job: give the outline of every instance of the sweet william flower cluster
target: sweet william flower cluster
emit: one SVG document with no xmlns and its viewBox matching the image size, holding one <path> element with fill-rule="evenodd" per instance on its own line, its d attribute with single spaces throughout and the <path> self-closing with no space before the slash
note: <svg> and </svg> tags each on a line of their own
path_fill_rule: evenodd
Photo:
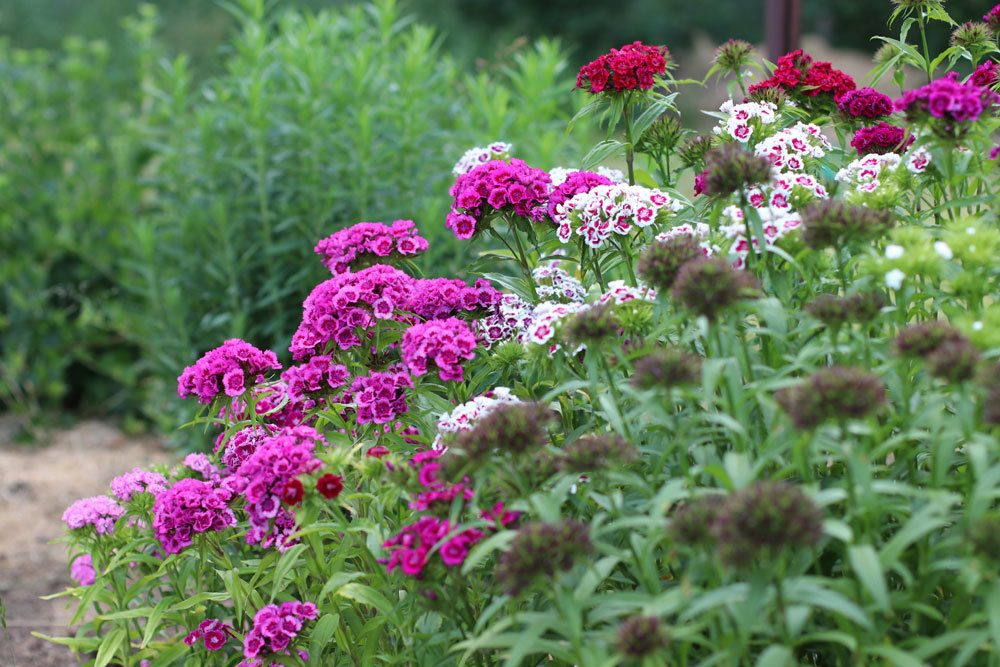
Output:
<svg viewBox="0 0 1000 667">
<path fill-rule="evenodd" d="M 375 259 L 367 263 L 374 263 L 395 254 L 405 257 L 413 257 L 427 250 L 428 246 L 427 240 L 419 234 L 413 220 L 397 220 L 390 226 L 375 222 L 363 222 L 341 230 L 322 240 L 315 246 L 315 252 L 323 258 L 323 262 L 335 275 L 345 273 L 357 268 L 363 261 Z"/>
<path fill-rule="evenodd" d="M 257 383 L 259 377 L 268 371 L 281 369 L 276 356 L 272 351 L 263 351 L 240 339 L 231 339 L 226 341 L 219 347 L 209 351 L 192 366 L 187 367 L 178 378 L 178 395 L 182 398 L 195 395 L 201 403 L 208 404 L 222 394 L 233 397 L 243 394 L 248 388 Z"/>
<path fill-rule="evenodd" d="M 506 211 L 534 222 L 543 222 L 547 216 L 546 205 L 551 179 L 545 171 L 528 166 L 524 161 L 515 158 L 508 161 L 494 160 L 476 167 L 459 177 L 449 191 L 453 199 L 451 210 L 446 219 L 446 225 L 460 239 L 470 239 L 487 225 L 491 216 Z"/>
</svg>

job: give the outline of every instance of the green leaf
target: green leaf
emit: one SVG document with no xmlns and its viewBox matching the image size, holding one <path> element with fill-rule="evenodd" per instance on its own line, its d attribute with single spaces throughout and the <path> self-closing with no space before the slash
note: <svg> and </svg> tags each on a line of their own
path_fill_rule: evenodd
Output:
<svg viewBox="0 0 1000 667">
<path fill-rule="evenodd" d="M 368 585 L 352 582 L 341 587 L 336 593 L 336 597 L 342 597 L 375 608 L 382 614 L 393 619 L 395 618 L 395 607 L 382 593 Z"/>
<path fill-rule="evenodd" d="M 272 603 L 277 596 L 278 592 L 285 586 L 285 579 L 298 562 L 300 554 L 309 546 L 304 543 L 299 543 L 294 545 L 282 554 L 275 566 L 273 575 L 271 597 Z"/>
<path fill-rule="evenodd" d="M 877 552 L 871 545 L 855 545 L 848 548 L 848 554 L 851 565 L 860 580 L 871 595 L 880 611 L 888 613 L 892 610 L 882 568 Z"/>
<path fill-rule="evenodd" d="M 126 636 L 124 628 L 116 627 L 103 638 L 97 652 L 94 664 L 94 667 L 107 667 L 115 657 L 120 647 L 125 641 Z"/>
<path fill-rule="evenodd" d="M 867 646 L 863 649 L 868 653 L 880 656 L 896 667 L 926 667 L 926 663 L 916 658 L 911 654 L 892 646 L 884 645 L 878 645 L 874 646 Z"/>
<path fill-rule="evenodd" d="M 624 144 L 620 141 L 612 139 L 608 139 L 600 142 L 593 147 L 584 157 L 582 161 L 583 168 L 587 169 L 592 168 L 600 164 L 609 157 L 617 153 L 624 153 Z"/>
<path fill-rule="evenodd" d="M 755 663 L 756 667 L 788 667 L 795 664 L 793 652 L 787 647 L 780 645 L 771 645 L 762 652 Z"/>
</svg>

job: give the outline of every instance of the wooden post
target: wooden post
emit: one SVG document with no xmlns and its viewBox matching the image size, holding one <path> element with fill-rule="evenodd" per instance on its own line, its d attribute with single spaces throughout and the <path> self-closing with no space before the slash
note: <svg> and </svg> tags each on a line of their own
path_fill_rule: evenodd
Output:
<svg viewBox="0 0 1000 667">
<path fill-rule="evenodd" d="M 766 0 L 766 37 L 768 58 L 773 62 L 786 53 L 797 49 L 799 44 L 800 7 L 801 0 Z"/>
</svg>

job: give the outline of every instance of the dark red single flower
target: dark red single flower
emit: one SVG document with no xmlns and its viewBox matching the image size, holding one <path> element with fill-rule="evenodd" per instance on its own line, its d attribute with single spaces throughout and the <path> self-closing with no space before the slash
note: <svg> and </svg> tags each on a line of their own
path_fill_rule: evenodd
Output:
<svg viewBox="0 0 1000 667">
<path fill-rule="evenodd" d="M 333 474 L 325 474 L 318 479 L 316 487 L 319 493 L 324 497 L 328 499 L 334 499 L 343 491 L 343 477 Z"/>
<path fill-rule="evenodd" d="M 297 479 L 292 479 L 286 484 L 282 493 L 282 500 L 289 505 L 297 505 L 304 499 L 304 488 L 302 483 Z"/>
<path fill-rule="evenodd" d="M 204 644 L 207 650 L 212 651 L 220 650 L 226 644 L 227 636 L 224 631 L 217 629 L 205 633 L 203 638 Z"/>
<path fill-rule="evenodd" d="M 370 448 L 366 453 L 367 456 L 378 458 L 382 458 L 390 453 L 387 447 L 380 445 Z"/>
</svg>

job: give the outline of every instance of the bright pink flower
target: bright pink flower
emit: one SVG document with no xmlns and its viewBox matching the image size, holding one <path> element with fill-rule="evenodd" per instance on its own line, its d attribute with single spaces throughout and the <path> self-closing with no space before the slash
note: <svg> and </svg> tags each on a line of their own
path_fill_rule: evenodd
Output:
<svg viewBox="0 0 1000 667">
<path fill-rule="evenodd" d="M 315 246 L 315 252 L 323 257 L 323 263 L 335 274 L 345 273 L 361 267 L 366 263 L 372 263 L 372 259 L 399 256 L 413 256 L 428 250 L 428 241 L 421 236 L 412 220 L 397 220 L 390 226 L 376 222 L 363 222 L 341 230 L 322 240 Z"/>
<path fill-rule="evenodd" d="M 454 317 L 442 320 L 433 320 L 410 327 L 404 334 L 401 347 L 402 358 L 411 373 L 415 375 L 425 375 L 428 371 L 428 365 L 432 363 L 437 367 L 439 378 L 444 381 L 461 381 L 463 377 L 462 360 L 469 360 L 475 357 L 476 337 L 466 323 Z"/>
<path fill-rule="evenodd" d="M 209 404 L 219 395 L 240 396 L 247 387 L 261 381 L 266 371 L 281 369 L 276 356 L 272 351 L 263 351 L 240 339 L 231 339 L 226 341 L 222 345 L 207 352 L 193 365 L 186 368 L 178 378 L 178 395 L 182 398 L 189 396 L 197 396 L 200 403 Z"/>
</svg>

